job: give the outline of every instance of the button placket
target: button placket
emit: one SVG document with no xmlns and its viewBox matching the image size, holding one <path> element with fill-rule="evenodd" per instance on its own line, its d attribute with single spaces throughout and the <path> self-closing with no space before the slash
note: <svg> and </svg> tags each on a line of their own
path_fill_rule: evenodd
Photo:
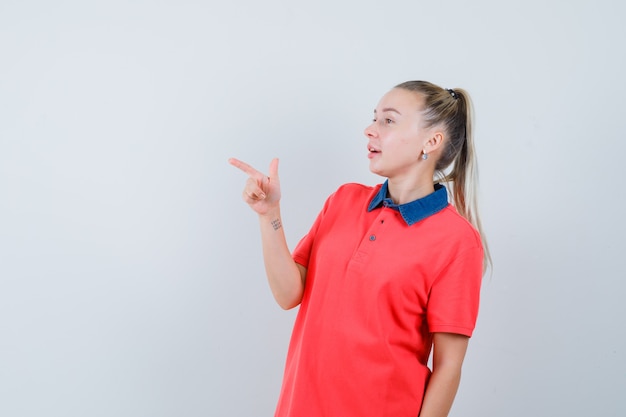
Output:
<svg viewBox="0 0 626 417">
<path fill-rule="evenodd" d="M 385 222 L 386 213 L 385 212 L 389 210 L 388 206 L 386 202 L 382 203 L 385 207 L 381 210 L 381 212 L 375 221 L 371 225 L 370 229 L 368 231 L 369 235 L 368 238 L 369 242 L 375 242 L 379 233 L 380 233 L 381 229 Z"/>
<path fill-rule="evenodd" d="M 383 208 L 375 219 L 374 218 L 361 240 L 359 246 L 353 255 L 348 268 L 353 272 L 361 271 L 369 262 L 373 252 L 377 246 L 371 245 L 377 243 L 377 239 L 380 237 L 381 227 L 384 223 L 389 213 L 384 213 L 390 209 Z"/>
</svg>

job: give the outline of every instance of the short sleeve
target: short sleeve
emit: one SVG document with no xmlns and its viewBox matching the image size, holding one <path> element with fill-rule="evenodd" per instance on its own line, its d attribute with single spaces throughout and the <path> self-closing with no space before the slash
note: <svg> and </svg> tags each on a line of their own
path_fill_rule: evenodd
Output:
<svg viewBox="0 0 626 417">
<path fill-rule="evenodd" d="M 483 270 L 483 251 L 481 246 L 466 249 L 454 257 L 454 258 L 440 273 L 432 285 L 427 308 L 427 319 L 430 333 L 440 332 L 460 334 L 470 337 L 474 329 L 478 313 L 480 292 Z"/>
<path fill-rule="evenodd" d="M 324 219 L 326 213 L 335 194 L 334 192 L 326 201 L 323 207 L 309 231 L 299 242 L 292 253 L 292 257 L 296 263 L 308 268 L 309 261 L 314 241 L 320 226 Z"/>
</svg>

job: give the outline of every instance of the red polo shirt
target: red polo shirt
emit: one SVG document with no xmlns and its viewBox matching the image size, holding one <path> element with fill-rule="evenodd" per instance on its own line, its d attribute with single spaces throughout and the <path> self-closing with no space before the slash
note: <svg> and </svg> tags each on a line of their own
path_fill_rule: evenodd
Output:
<svg viewBox="0 0 626 417">
<path fill-rule="evenodd" d="M 479 234 L 447 201 L 447 191 L 440 185 L 432 195 L 405 205 L 395 206 L 386 198 L 386 183 L 372 188 L 354 183 L 341 186 L 327 201 L 308 234 L 299 242 L 293 254 L 294 261 L 308 268 L 304 294 L 295 323 L 287 357 L 283 384 L 276 412 L 276 417 L 417 417 L 430 371 L 427 366 L 434 332 L 447 332 L 471 336 L 478 312 L 483 253 Z"/>
</svg>

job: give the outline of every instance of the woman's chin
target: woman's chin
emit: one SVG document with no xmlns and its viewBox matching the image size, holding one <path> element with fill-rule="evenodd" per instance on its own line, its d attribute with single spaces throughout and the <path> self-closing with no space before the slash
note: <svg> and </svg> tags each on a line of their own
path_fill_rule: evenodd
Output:
<svg viewBox="0 0 626 417">
<path fill-rule="evenodd" d="M 383 171 L 378 167 L 374 164 L 370 163 L 369 168 L 370 172 L 377 175 L 385 177 L 383 176 L 385 176 Z"/>
</svg>

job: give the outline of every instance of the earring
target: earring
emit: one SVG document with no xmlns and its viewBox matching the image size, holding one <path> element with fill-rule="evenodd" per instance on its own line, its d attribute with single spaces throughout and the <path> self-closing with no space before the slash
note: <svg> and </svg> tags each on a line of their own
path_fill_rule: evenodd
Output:
<svg viewBox="0 0 626 417">
<path fill-rule="evenodd" d="M 428 154 L 424 151 L 423 150 L 422 160 L 427 160 L 428 158 Z"/>
</svg>

